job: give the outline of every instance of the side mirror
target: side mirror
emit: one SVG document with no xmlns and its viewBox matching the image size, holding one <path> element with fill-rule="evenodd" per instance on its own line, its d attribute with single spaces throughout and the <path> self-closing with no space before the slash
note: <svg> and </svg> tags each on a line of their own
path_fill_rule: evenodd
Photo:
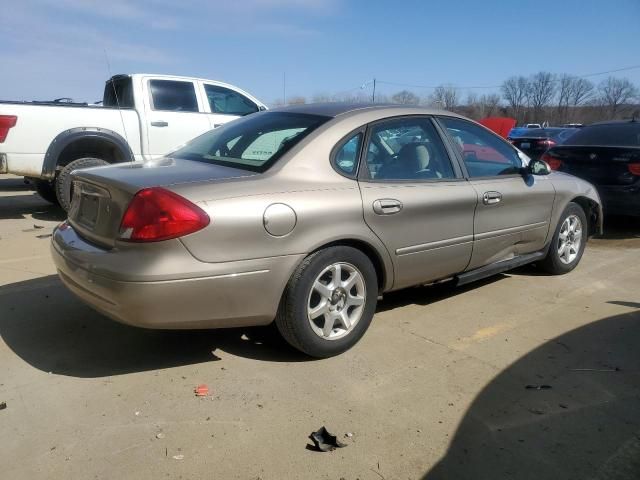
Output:
<svg viewBox="0 0 640 480">
<path fill-rule="evenodd" d="M 544 161 L 539 159 L 531 160 L 528 165 L 527 169 L 530 174 L 537 175 L 549 175 L 552 171 L 550 166 Z"/>
</svg>

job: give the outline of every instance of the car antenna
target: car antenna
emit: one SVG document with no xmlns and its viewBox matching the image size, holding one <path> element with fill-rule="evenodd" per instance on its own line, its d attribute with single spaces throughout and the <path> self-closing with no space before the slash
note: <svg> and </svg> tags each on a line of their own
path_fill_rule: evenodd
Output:
<svg viewBox="0 0 640 480">
<path fill-rule="evenodd" d="M 109 59 L 106 48 L 103 48 L 104 53 L 109 77 L 108 81 L 111 85 L 115 98 L 123 129 L 124 136 L 128 146 L 131 152 L 131 146 L 129 142 L 126 128 L 118 96 L 117 91 L 115 85 L 113 81 L 113 76 L 111 70 Z M 135 161 L 135 158 L 132 153 L 131 162 Z"/>
</svg>

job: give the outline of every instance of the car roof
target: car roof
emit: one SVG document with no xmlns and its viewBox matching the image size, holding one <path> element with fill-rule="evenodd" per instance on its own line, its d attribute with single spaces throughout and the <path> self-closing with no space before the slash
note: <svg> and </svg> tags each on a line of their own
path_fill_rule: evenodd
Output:
<svg viewBox="0 0 640 480">
<path fill-rule="evenodd" d="M 443 114 L 457 116 L 456 114 L 442 110 L 416 106 L 397 104 L 386 104 L 354 103 L 333 102 L 331 103 L 318 103 L 295 105 L 270 109 L 270 112 L 288 112 L 318 115 L 331 117 L 335 117 L 362 110 L 381 112 L 387 110 L 406 110 L 406 114 Z"/>
<path fill-rule="evenodd" d="M 626 120 L 612 120 L 600 122 L 593 123 L 589 125 L 587 125 L 588 127 L 593 126 L 615 125 L 633 124 L 636 123 L 640 124 L 637 119 L 628 119 Z"/>
</svg>

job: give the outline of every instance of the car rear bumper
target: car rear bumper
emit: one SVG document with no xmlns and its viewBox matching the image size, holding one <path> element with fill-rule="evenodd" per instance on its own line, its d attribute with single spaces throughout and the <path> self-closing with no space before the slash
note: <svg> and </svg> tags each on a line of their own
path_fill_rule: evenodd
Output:
<svg viewBox="0 0 640 480">
<path fill-rule="evenodd" d="M 625 186 L 598 186 L 598 191 L 602 200 L 604 210 L 606 214 L 636 216 L 640 216 L 640 184 Z"/>
<path fill-rule="evenodd" d="M 151 281 L 129 281 L 118 276 L 118 272 L 113 270 L 112 265 L 120 263 L 113 257 L 122 254 L 117 250 L 101 250 L 83 240 L 70 226 L 63 230 L 57 229 L 54 233 L 51 246 L 52 255 L 61 280 L 75 295 L 97 310 L 119 322 L 140 327 L 158 329 L 185 329 L 233 327 L 263 325 L 270 323 L 275 317 L 281 295 L 290 275 L 304 255 L 295 255 L 204 265 L 209 271 L 202 271 L 202 264 L 185 251 L 195 265 L 191 271 L 200 271 L 196 277 L 175 278 L 176 270 L 167 271 L 167 280 L 155 279 Z M 101 274 L 111 268 L 110 275 Z M 172 261 L 166 263 L 168 267 L 175 265 Z"/>
</svg>

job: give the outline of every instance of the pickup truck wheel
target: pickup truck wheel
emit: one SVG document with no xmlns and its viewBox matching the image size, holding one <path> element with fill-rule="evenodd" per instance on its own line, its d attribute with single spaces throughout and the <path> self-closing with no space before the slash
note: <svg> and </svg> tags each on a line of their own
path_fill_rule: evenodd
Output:
<svg viewBox="0 0 640 480">
<path fill-rule="evenodd" d="M 110 163 L 101 159 L 90 157 L 86 157 L 71 161 L 60 171 L 55 181 L 55 188 L 56 196 L 61 207 L 68 212 L 70 208 L 72 196 L 72 187 L 71 174 L 74 170 L 107 165 Z"/>
<path fill-rule="evenodd" d="M 368 257 L 362 251 L 346 246 L 335 246 L 315 252 L 305 259 L 292 275 L 283 295 L 275 321 L 277 327 L 283 337 L 290 345 L 312 357 L 323 358 L 334 356 L 347 350 L 360 340 L 370 325 L 376 307 L 378 292 L 377 278 L 375 269 Z"/>
<path fill-rule="evenodd" d="M 40 179 L 32 179 L 36 192 L 45 200 L 55 205 L 59 205 L 56 193 L 54 182 L 49 181 Z"/>
</svg>

